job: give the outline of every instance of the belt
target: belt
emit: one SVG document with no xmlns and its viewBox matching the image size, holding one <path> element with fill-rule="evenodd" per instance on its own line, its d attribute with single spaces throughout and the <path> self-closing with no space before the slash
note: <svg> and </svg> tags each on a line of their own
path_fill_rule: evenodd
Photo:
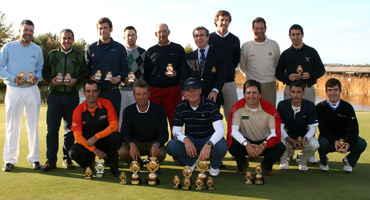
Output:
<svg viewBox="0 0 370 200">
<path fill-rule="evenodd" d="M 106 91 L 119 89 L 119 87 L 118 86 L 114 86 L 112 87 L 100 87 L 101 90 Z"/>
</svg>

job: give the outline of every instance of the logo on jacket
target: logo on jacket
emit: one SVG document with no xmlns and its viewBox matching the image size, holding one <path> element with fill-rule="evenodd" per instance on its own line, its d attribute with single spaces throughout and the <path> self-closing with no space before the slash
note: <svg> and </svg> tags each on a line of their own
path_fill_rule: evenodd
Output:
<svg viewBox="0 0 370 200">
<path fill-rule="evenodd" d="M 251 54 L 251 55 L 248 56 L 250 57 L 255 57 L 255 54 Z"/>
<path fill-rule="evenodd" d="M 311 57 L 310 59 L 310 57 L 305 57 L 305 61 L 308 62 L 310 62 Z"/>
<path fill-rule="evenodd" d="M 35 55 L 32 55 L 31 58 L 37 59 Z"/>
<path fill-rule="evenodd" d="M 105 120 L 107 117 L 107 115 L 102 115 L 104 116 L 101 116 L 97 119 L 101 120 Z"/>
</svg>

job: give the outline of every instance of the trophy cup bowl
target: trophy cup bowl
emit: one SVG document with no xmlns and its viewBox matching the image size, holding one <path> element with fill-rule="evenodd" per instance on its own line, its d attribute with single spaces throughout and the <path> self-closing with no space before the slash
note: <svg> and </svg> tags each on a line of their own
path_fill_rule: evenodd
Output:
<svg viewBox="0 0 370 200">
<path fill-rule="evenodd" d="M 20 71 L 18 75 L 18 81 L 21 82 L 25 82 L 25 76 L 24 71 Z"/>
<path fill-rule="evenodd" d="M 55 80 L 56 82 L 61 83 L 63 82 L 63 77 L 62 73 L 58 73 Z"/>
<path fill-rule="evenodd" d="M 33 81 L 34 75 L 32 71 L 31 70 L 27 76 L 27 83 L 33 83 Z"/>
<path fill-rule="evenodd" d="M 130 72 L 128 75 L 128 81 L 129 83 L 133 83 L 135 80 L 135 76 L 134 72 Z"/>
<path fill-rule="evenodd" d="M 345 147 L 346 145 L 344 139 L 339 139 L 338 146 L 338 152 L 342 153 L 346 152 Z"/>
<path fill-rule="evenodd" d="M 101 76 L 102 76 L 101 70 L 97 70 L 95 74 L 95 78 L 93 79 L 100 81 L 101 80 Z"/>
<path fill-rule="evenodd" d="M 298 75 L 301 76 L 303 76 L 303 69 L 302 65 L 298 65 L 297 70 L 296 70 Z"/>
<path fill-rule="evenodd" d="M 297 149 L 302 150 L 303 148 L 303 139 L 300 135 L 298 138 L 297 136 L 297 144 L 296 145 Z"/>
<path fill-rule="evenodd" d="M 198 176 L 195 181 L 196 188 L 194 189 L 198 190 L 202 190 L 203 188 L 204 181 L 200 178 Z"/>
<path fill-rule="evenodd" d="M 64 78 L 63 82 L 70 83 L 72 78 L 70 73 L 67 73 Z"/>
<path fill-rule="evenodd" d="M 104 80 L 106 81 L 110 81 L 112 77 L 113 77 L 112 72 L 108 71 Z"/>
<path fill-rule="evenodd" d="M 169 75 L 172 75 L 173 73 L 173 65 L 170 63 L 169 63 L 166 68 L 167 72 L 165 72 Z"/>
</svg>

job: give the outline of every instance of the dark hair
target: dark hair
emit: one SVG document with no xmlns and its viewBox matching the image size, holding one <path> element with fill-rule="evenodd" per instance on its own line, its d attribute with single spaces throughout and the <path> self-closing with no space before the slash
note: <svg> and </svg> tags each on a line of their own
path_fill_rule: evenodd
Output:
<svg viewBox="0 0 370 200">
<path fill-rule="evenodd" d="M 296 81 L 290 82 L 289 87 L 290 85 L 290 90 L 293 86 L 302 88 L 302 91 L 304 91 L 305 84 L 304 83 L 302 80 L 298 80 Z"/>
<path fill-rule="evenodd" d="M 263 18 L 259 17 L 257 17 L 253 20 L 252 24 L 252 28 L 254 28 L 254 24 L 257 23 L 263 22 L 264 24 L 265 29 L 266 27 L 266 22 Z"/>
<path fill-rule="evenodd" d="M 126 30 L 134 30 L 136 35 L 137 32 L 136 29 L 132 26 L 128 26 L 124 29 L 124 33 Z"/>
<path fill-rule="evenodd" d="M 330 78 L 325 84 L 325 89 L 326 91 L 328 87 L 336 87 L 334 86 L 338 85 L 340 91 L 342 90 L 342 86 L 340 81 L 338 79 L 334 78 Z"/>
<path fill-rule="evenodd" d="M 217 28 L 217 21 L 218 21 L 220 16 L 228 16 L 229 18 L 230 23 L 232 20 L 232 18 L 229 12 L 224 10 L 219 10 L 216 14 L 214 19 L 214 23 L 216 26 Z"/>
<path fill-rule="evenodd" d="M 34 27 L 34 25 L 32 21 L 27 19 L 23 20 L 21 23 L 21 27 L 25 25 L 26 24 Z"/>
<path fill-rule="evenodd" d="M 97 90 L 100 91 L 100 88 L 96 81 L 92 80 L 87 80 L 83 85 L 83 91 L 85 91 L 86 85 L 94 85 L 95 84 L 97 86 Z"/>
<path fill-rule="evenodd" d="M 139 87 L 140 88 L 146 88 L 148 92 L 149 93 L 150 93 L 150 89 L 149 85 L 146 81 L 142 80 L 138 80 L 138 81 L 134 83 L 133 87 L 133 91 L 135 94 L 135 88 Z"/>
<path fill-rule="evenodd" d="M 112 29 L 112 24 L 111 20 L 105 17 L 102 17 L 98 20 L 97 25 L 97 26 L 103 24 L 104 23 L 108 23 L 110 29 L 111 27 Z"/>
<path fill-rule="evenodd" d="M 246 90 L 246 88 L 254 86 L 257 87 L 258 90 L 261 95 L 261 86 L 260 82 L 259 82 L 255 80 L 249 80 L 247 81 L 246 81 L 243 87 L 243 94 L 245 94 Z"/>
<path fill-rule="evenodd" d="M 72 30 L 70 29 L 64 29 L 60 32 L 60 36 L 63 32 L 67 33 L 71 33 L 72 35 L 73 40 L 74 38 L 74 34 Z"/>
<path fill-rule="evenodd" d="M 205 30 L 207 38 L 209 35 L 209 30 L 202 26 L 199 26 L 193 29 L 193 35 L 194 37 L 194 33 L 197 29 L 197 31 L 201 30 Z"/>
<path fill-rule="evenodd" d="M 303 36 L 304 34 L 303 29 L 300 25 L 296 24 L 295 24 L 291 26 L 289 30 L 289 36 L 291 34 L 291 30 L 294 30 L 292 29 L 296 30 L 300 30 Z"/>
</svg>

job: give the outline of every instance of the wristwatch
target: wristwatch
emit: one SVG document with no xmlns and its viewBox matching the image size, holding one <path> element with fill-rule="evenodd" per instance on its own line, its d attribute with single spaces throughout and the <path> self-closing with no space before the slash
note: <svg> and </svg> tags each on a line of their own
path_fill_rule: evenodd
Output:
<svg viewBox="0 0 370 200">
<path fill-rule="evenodd" d="M 243 141 L 242 144 L 243 146 L 247 146 L 248 143 L 247 140 Z"/>
<path fill-rule="evenodd" d="M 157 142 L 156 141 L 153 145 L 157 147 L 160 147 L 160 144 Z"/>
<path fill-rule="evenodd" d="M 212 141 L 209 140 L 209 142 L 208 140 L 206 144 L 211 145 L 212 148 L 213 146 L 214 145 Z"/>
</svg>

